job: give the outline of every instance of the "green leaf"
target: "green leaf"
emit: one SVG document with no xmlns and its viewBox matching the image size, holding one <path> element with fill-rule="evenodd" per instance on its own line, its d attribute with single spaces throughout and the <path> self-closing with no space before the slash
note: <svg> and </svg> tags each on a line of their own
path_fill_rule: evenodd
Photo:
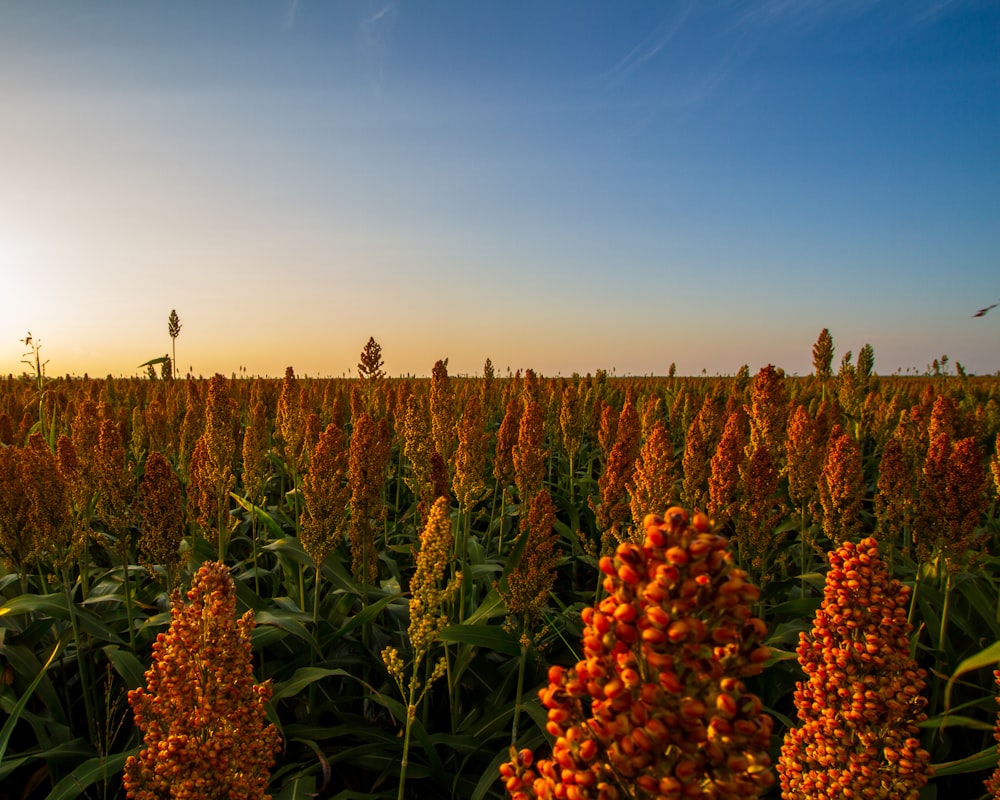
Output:
<svg viewBox="0 0 1000 800">
<path fill-rule="evenodd" d="M 977 730 L 992 731 L 994 728 L 994 724 L 962 715 L 942 714 L 926 720 L 918 724 L 920 728 L 939 728 L 943 729 L 949 726 L 957 726 Z"/>
<path fill-rule="evenodd" d="M 496 589 L 492 589 L 489 593 L 478 606 L 474 612 L 465 619 L 464 624 L 477 624 L 496 617 L 506 615 L 506 606 L 502 598 Z"/>
<path fill-rule="evenodd" d="M 61 594 L 38 595 L 34 594 L 23 594 L 10 599 L 0 607 L 0 617 L 10 615 L 21 615 L 30 613 L 39 612 L 49 617 L 63 619 L 69 619 L 69 612 L 65 595 Z"/>
<path fill-rule="evenodd" d="M 82 790 L 100 780 L 107 780 L 113 777 L 117 779 L 118 775 L 123 770 L 128 757 L 137 753 L 141 748 L 137 747 L 125 752 L 102 757 L 95 757 L 82 763 L 55 785 L 45 800 L 75 800 L 83 794 Z"/>
<path fill-rule="evenodd" d="M 278 793 L 274 795 L 274 800 L 313 800 L 316 796 L 315 777 L 310 775 L 300 776 L 295 777 L 283 784 L 281 789 Z"/>
<path fill-rule="evenodd" d="M 165 363 L 169 360 L 169 355 L 164 356 L 155 358 L 141 364 L 136 367 L 137 369 L 148 366 L 153 366 Z"/>
<path fill-rule="evenodd" d="M 314 649 L 318 648 L 318 644 L 313 636 L 299 620 L 295 619 L 291 613 L 284 612 L 278 613 L 267 611 L 260 611 L 255 614 L 256 626 L 274 626 L 291 634 L 310 644 Z"/>
<path fill-rule="evenodd" d="M 284 537 L 284 533 L 278 523 L 262 508 L 256 506 L 248 500 L 234 493 L 230 493 L 230 496 L 243 508 L 258 520 L 262 521 L 274 537 L 280 539 Z"/>
<path fill-rule="evenodd" d="M 10 738 L 21 714 L 38 685 L 58 654 L 64 641 L 60 638 L 48 659 L 21 697 L 16 703 L 3 727 L 0 731 L 0 763 L 2 763 Z"/>
<path fill-rule="evenodd" d="M 323 678 L 333 676 L 354 677 L 343 669 L 327 669 L 315 667 L 303 667 L 296 670 L 290 679 L 276 684 L 271 698 L 272 702 L 297 695 L 303 689 L 314 682 Z"/>
<path fill-rule="evenodd" d="M 950 775 L 963 774 L 977 772 L 994 768 L 998 761 L 998 752 L 996 747 L 992 746 L 968 757 L 945 763 L 932 765 L 934 777 L 938 778 Z"/>
<path fill-rule="evenodd" d="M 134 654 L 114 645 L 108 645 L 102 649 L 115 669 L 125 682 L 126 686 L 129 690 L 142 687 L 145 683 L 145 670 L 142 664 Z"/>
<path fill-rule="evenodd" d="M 519 642 L 513 635 L 494 625 L 464 623 L 459 625 L 450 625 L 440 632 L 439 636 L 442 641 L 469 644 L 513 656 L 519 656 L 521 650 Z"/>
<path fill-rule="evenodd" d="M 1000 662 L 1000 640 L 982 650 L 978 653 L 962 661 L 948 680 L 945 690 L 945 710 L 950 708 L 951 693 L 955 680 L 963 674 Z"/>
</svg>

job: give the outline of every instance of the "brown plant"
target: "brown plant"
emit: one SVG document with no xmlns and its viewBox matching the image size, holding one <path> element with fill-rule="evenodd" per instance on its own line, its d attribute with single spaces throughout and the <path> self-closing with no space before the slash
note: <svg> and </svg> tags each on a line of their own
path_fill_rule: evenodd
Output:
<svg viewBox="0 0 1000 800">
<path fill-rule="evenodd" d="M 772 723 L 758 698 L 746 690 L 744 679 L 760 672 L 771 651 L 761 644 L 767 628 L 749 609 L 760 593 L 733 564 L 724 538 L 711 533 L 707 516 L 696 514 L 692 525 L 683 509 L 671 508 L 664 517 L 647 516 L 645 543 L 624 542 L 600 561 L 607 596 L 597 607 L 584 609 L 583 658 L 574 667 L 551 666 L 548 685 L 539 692 L 548 717 L 547 731 L 555 740 L 551 758 L 536 763 L 531 750 L 511 751 L 511 761 L 500 767 L 505 786 L 512 799 L 563 798 L 570 800 L 610 800 L 696 797 L 708 800 L 748 800 L 759 797 L 774 781 L 767 752 Z"/>
<path fill-rule="evenodd" d="M 829 555 L 830 569 L 826 578 L 823 602 L 810 633 L 801 633 L 797 652 L 806 680 L 796 683 L 795 702 L 801 726 L 787 731 L 777 767 L 784 800 L 839 800 L 846 797 L 876 797 L 888 800 L 915 800 L 930 776 L 930 755 L 920 746 L 918 725 L 926 718 L 924 691 L 926 673 L 910 658 L 907 612 L 910 589 L 891 578 L 874 539 L 868 537 L 856 545 L 847 541 Z"/>
<path fill-rule="evenodd" d="M 209 561 L 197 571 L 185 603 L 177 589 L 172 595 L 170 628 L 153 643 L 153 663 L 146 673 L 146 686 L 129 692 L 128 699 L 144 744 L 138 755 L 127 757 L 123 782 L 127 797 L 133 800 L 216 800 L 223 797 L 244 800 L 268 800 L 266 791 L 275 754 L 280 748 L 280 737 L 274 725 L 267 723 L 265 705 L 271 694 L 270 683 L 256 684 L 252 676 L 251 633 L 254 624 L 253 611 L 236 620 L 235 585 L 225 564 Z"/>
</svg>

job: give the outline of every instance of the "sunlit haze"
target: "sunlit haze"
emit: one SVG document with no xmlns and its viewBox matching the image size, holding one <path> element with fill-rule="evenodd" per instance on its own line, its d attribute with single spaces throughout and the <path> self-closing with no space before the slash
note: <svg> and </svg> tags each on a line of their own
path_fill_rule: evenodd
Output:
<svg viewBox="0 0 1000 800">
<path fill-rule="evenodd" d="M 176 308 L 183 327 L 175 343 L 181 372 L 280 376 L 289 364 L 301 375 L 352 375 L 369 336 L 381 343 L 387 373 L 426 375 L 444 357 L 452 374 L 531 368 L 545 375 L 606 370 L 624 374 L 727 374 L 772 363 L 795 375 L 812 371 L 811 347 L 824 326 L 834 335 L 836 358 L 871 343 L 878 373 L 920 370 L 944 354 L 977 375 L 1000 371 L 1000 309 L 972 317 L 1000 297 L 1000 5 L 990 0 L 641 2 L 250 2 L 0 2 L 0 374 L 20 374 L 27 331 L 40 341 L 49 374 L 139 375 L 139 364 L 171 351 L 166 318 Z"/>
</svg>

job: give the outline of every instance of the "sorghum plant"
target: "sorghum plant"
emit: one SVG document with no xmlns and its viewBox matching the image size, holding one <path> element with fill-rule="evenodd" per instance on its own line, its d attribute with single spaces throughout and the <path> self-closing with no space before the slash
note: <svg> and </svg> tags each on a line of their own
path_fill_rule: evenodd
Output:
<svg viewBox="0 0 1000 800">
<path fill-rule="evenodd" d="M 726 539 L 711 532 L 707 516 L 697 513 L 691 523 L 686 512 L 677 507 L 667 510 L 666 517 L 646 516 L 644 544 L 624 542 L 600 561 L 607 597 L 595 608 L 584 609 L 583 659 L 569 669 L 554 665 L 540 697 L 548 712 L 547 730 L 555 740 L 552 759 L 535 762 L 531 750 L 511 751 L 512 758 L 500 770 L 512 799 L 563 798 L 570 800 L 605 800 L 695 797 L 734 800 L 759 797 L 774 781 L 767 750 L 772 724 L 758 697 L 746 691 L 743 679 L 760 672 L 771 651 L 761 644 L 767 628 L 749 609 L 760 593 L 733 564 Z"/>
<path fill-rule="evenodd" d="M 646 509 L 653 508 L 667 509 L 676 499 L 676 488 L 679 482 L 679 471 L 668 427 L 664 420 L 658 419 L 651 424 L 648 437 L 641 448 L 628 489 L 633 521 L 641 519 Z"/>
<path fill-rule="evenodd" d="M 316 564 L 318 582 L 320 568 L 330 554 L 336 549 L 346 533 L 349 525 L 348 513 L 351 496 L 351 489 L 348 481 L 349 467 L 349 454 L 344 433 L 336 424 L 330 423 L 321 435 L 310 456 L 310 471 L 302 478 L 302 489 L 305 501 L 305 507 L 300 519 L 301 529 L 300 538 L 303 548 Z"/>
<path fill-rule="evenodd" d="M 837 544 L 857 536 L 862 523 L 860 515 L 864 494 L 864 479 L 860 446 L 852 436 L 838 430 L 831 438 L 827 448 L 826 458 L 818 486 L 823 514 L 823 527 L 825 533 L 832 543 Z"/>
<path fill-rule="evenodd" d="M 439 633 L 449 624 L 446 609 L 461 584 L 462 574 L 458 573 L 451 581 L 445 583 L 453 541 L 447 498 L 441 497 L 433 505 L 426 525 L 420 536 L 420 548 L 416 557 L 416 572 L 410 580 L 409 624 L 407 634 L 411 650 L 410 671 L 406 675 L 406 665 L 397 648 L 389 646 L 380 653 L 388 673 L 396 683 L 406 703 L 406 713 L 403 748 L 399 782 L 399 800 L 404 798 L 410 740 L 418 706 L 433 683 L 447 672 L 447 659 L 443 655 L 435 664 L 428 677 L 421 678 L 423 664 L 434 647 Z"/>
<path fill-rule="evenodd" d="M 829 555 L 830 569 L 826 578 L 823 602 L 810 633 L 801 633 L 797 654 L 807 680 L 798 682 L 794 697 L 801 726 L 786 733 L 777 767 L 784 800 L 839 800 L 846 797 L 915 800 L 930 776 L 929 755 L 920 745 L 918 724 L 925 719 L 923 692 L 926 674 L 910 656 L 907 614 L 910 589 L 891 578 L 874 539 L 869 537 L 858 543 L 846 542 Z"/>
<path fill-rule="evenodd" d="M 515 477 L 514 450 L 517 445 L 519 435 L 522 410 L 521 399 L 511 386 L 508 390 L 504 416 L 497 432 L 493 471 L 495 479 L 504 491 L 509 484 L 513 482 Z"/>
<path fill-rule="evenodd" d="M 184 560 L 179 550 L 184 534 L 184 517 L 180 483 L 171 466 L 163 454 L 153 450 L 146 459 L 144 476 L 140 484 L 137 501 L 139 515 L 142 520 L 142 531 L 138 544 L 141 561 L 151 573 L 155 573 L 155 566 L 163 566 L 165 574 L 165 585 L 168 592 L 174 588 L 178 572 Z"/>
<path fill-rule="evenodd" d="M 200 567 L 184 602 L 178 589 L 173 592 L 170 628 L 153 643 L 153 663 L 146 673 L 146 686 L 128 692 L 137 728 L 143 733 L 143 746 L 138 755 L 127 758 L 123 782 L 127 797 L 136 800 L 214 800 L 218 798 L 265 799 L 275 754 L 280 748 L 280 737 L 275 726 L 266 722 L 265 704 L 271 695 L 270 683 L 255 684 L 251 666 L 251 631 L 255 622 L 250 611 L 237 621 L 235 585 L 226 565 L 211 561 Z"/>
<path fill-rule="evenodd" d="M 350 532 L 353 575 L 366 585 L 373 584 L 378 580 L 378 563 L 375 545 L 375 525 L 382 522 L 385 512 L 382 496 L 386 467 L 390 452 L 387 421 L 383 418 L 377 421 L 364 412 L 355 420 L 349 447 L 348 475 L 351 492 L 350 505 L 351 509 Z"/>
<path fill-rule="evenodd" d="M 711 470 L 708 482 L 709 490 L 708 513 L 722 526 L 735 517 L 738 511 L 738 493 L 740 485 L 740 476 L 746 445 L 746 416 L 742 409 L 738 409 L 729 415 L 721 438 L 715 453 L 710 460 Z"/>
<path fill-rule="evenodd" d="M 682 462 L 683 479 L 682 500 L 689 507 L 695 509 L 706 509 L 710 500 L 710 496 L 708 491 L 713 444 L 719 416 L 714 402 L 710 399 L 706 399 L 686 430 L 685 447 Z"/>
<path fill-rule="evenodd" d="M 1000 766 L 998 766 L 984 783 L 986 791 L 993 800 L 1000 798 Z M 998 749 L 1000 749 L 1000 713 L 998 713 L 997 719 L 994 730 L 994 738 L 998 743 Z M 1000 670 L 997 670 L 993 672 L 995 684 L 1000 688 Z M 1000 696 L 997 696 L 997 702 L 1000 703 Z"/>
<path fill-rule="evenodd" d="M 455 390 L 451 383 L 447 369 L 447 359 L 437 361 L 433 366 L 429 399 L 432 433 L 435 449 L 447 465 L 450 460 L 456 443 L 455 421 L 456 411 Z"/>
<path fill-rule="evenodd" d="M 487 448 L 489 443 L 489 435 L 486 425 L 485 412 L 480 397 L 474 394 L 469 397 L 458 425 L 458 445 L 453 458 L 452 471 L 452 492 L 460 508 L 468 515 L 476 503 L 484 497 L 488 490 L 486 479 Z"/>
<path fill-rule="evenodd" d="M 541 490 L 544 482 L 547 454 L 544 448 L 544 412 L 539 402 L 531 400 L 526 400 L 520 419 L 518 438 L 512 454 L 516 481 L 520 502 L 525 506 Z"/>
<path fill-rule="evenodd" d="M 639 416 L 632 402 L 626 400 L 617 421 L 615 437 L 603 471 L 598 480 L 600 501 L 597 505 L 592 497 L 588 500 L 595 513 L 598 526 L 603 530 L 602 547 L 610 549 L 614 542 L 627 538 L 622 531 L 630 511 L 626 486 L 631 482 L 641 445 Z"/>
</svg>

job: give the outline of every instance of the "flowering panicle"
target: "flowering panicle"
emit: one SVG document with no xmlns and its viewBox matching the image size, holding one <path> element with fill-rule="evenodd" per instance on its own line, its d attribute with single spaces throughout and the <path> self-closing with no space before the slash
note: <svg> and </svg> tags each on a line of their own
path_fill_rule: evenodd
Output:
<svg viewBox="0 0 1000 800">
<path fill-rule="evenodd" d="M 303 438 L 302 462 L 304 468 L 311 466 L 311 455 L 317 444 L 323 428 L 318 414 L 314 412 L 309 414 L 306 418 L 305 423 L 305 432 Z"/>
<path fill-rule="evenodd" d="M 118 550 L 124 561 L 128 550 L 128 530 L 132 520 L 133 482 L 128 466 L 119 424 L 108 417 L 101 423 L 95 459 L 95 474 L 97 501 L 96 511 L 110 533 L 117 538 Z"/>
<path fill-rule="evenodd" d="M 834 544 L 839 544 L 858 535 L 861 528 L 861 512 L 864 495 L 864 480 L 860 447 L 857 441 L 847 433 L 838 430 L 832 437 L 828 445 L 824 467 L 819 482 L 820 501 L 823 511 L 823 527 L 826 535 Z"/>
<path fill-rule="evenodd" d="M 531 750 L 516 751 L 500 771 L 512 800 L 563 798 L 570 800 L 610 800 L 696 797 L 708 800 L 745 800 L 759 797 L 774 781 L 767 750 L 773 721 L 763 711 L 760 699 L 746 690 L 744 679 L 760 672 L 771 651 L 761 644 L 767 628 L 749 609 L 760 593 L 733 564 L 724 538 L 711 533 L 707 516 L 696 514 L 692 525 L 683 509 L 670 508 L 664 517 L 647 516 L 645 544 L 624 542 L 599 562 L 608 596 L 595 608 L 584 609 L 583 658 L 572 668 L 550 667 L 548 685 L 539 692 L 548 717 L 547 730 L 555 740 L 551 759 L 535 762 Z"/>
<path fill-rule="evenodd" d="M 25 523 L 27 538 L 31 541 L 33 552 L 36 558 L 51 556 L 56 567 L 60 569 L 68 566 L 78 550 L 69 497 L 65 482 L 58 468 L 56 459 L 41 433 L 36 432 L 29 435 L 27 442 L 21 451 L 19 479 L 23 485 L 27 504 Z"/>
<path fill-rule="evenodd" d="M 990 467 L 994 482 L 995 488 L 997 493 L 1000 494 L 1000 431 L 997 434 L 994 452 L 990 462 Z"/>
<path fill-rule="evenodd" d="M 456 425 L 455 390 L 451 383 L 447 370 L 447 360 L 438 360 L 433 367 L 429 399 L 429 403 L 434 447 L 447 465 L 454 450 L 456 437 Z"/>
<path fill-rule="evenodd" d="M 489 439 L 484 409 L 479 394 L 475 393 L 468 398 L 458 426 L 458 444 L 453 460 L 452 492 L 461 509 L 468 513 L 487 492 L 486 472 L 487 450 Z"/>
<path fill-rule="evenodd" d="M 453 546 L 453 539 L 447 498 L 438 498 L 431 510 L 427 523 L 420 535 L 420 548 L 416 556 L 416 569 L 409 585 L 411 598 L 408 637 L 414 652 L 425 652 L 433 639 L 449 623 L 445 610 L 458 587 L 461 579 L 460 575 L 444 585 Z"/>
<path fill-rule="evenodd" d="M 683 433 L 687 433 L 697 412 L 692 408 L 691 393 L 683 385 L 675 393 L 669 409 L 669 420 L 673 436 Z"/>
<path fill-rule="evenodd" d="M 338 425 L 331 422 L 320 436 L 310 458 L 310 471 L 303 477 L 302 488 L 305 501 L 305 509 L 301 516 L 300 542 L 318 568 L 339 545 L 349 526 L 348 514 L 351 495 L 351 488 L 348 480 L 349 466 L 349 454 L 345 435 Z"/>
<path fill-rule="evenodd" d="M 277 449 L 293 477 L 299 475 L 305 431 L 302 397 L 293 369 L 290 365 L 286 370 L 279 399 L 277 405 L 274 438 Z"/>
<path fill-rule="evenodd" d="M 898 435 L 894 434 L 886 441 L 879 459 L 879 472 L 874 500 L 874 512 L 880 537 L 885 542 L 898 543 L 904 529 L 910 527 L 913 509 L 912 484 L 905 464 L 902 447 Z"/>
<path fill-rule="evenodd" d="M 620 413 L 615 411 L 614 407 L 608 403 L 599 400 L 599 409 L 597 440 L 605 460 L 609 458 L 617 436 L 617 429 Z"/>
<path fill-rule="evenodd" d="M 495 478 L 503 488 L 515 481 L 515 472 L 514 451 L 517 445 L 519 435 L 522 410 L 521 398 L 511 389 L 508 394 L 505 408 L 505 412 L 497 433 L 493 472 Z"/>
<path fill-rule="evenodd" d="M 15 437 L 10 418 L 6 413 L 0 413 L 0 445 L 11 446 L 14 442 Z"/>
<path fill-rule="evenodd" d="M 186 403 L 180 433 L 178 452 L 179 471 L 182 477 L 187 479 L 189 472 L 189 465 L 197 441 L 204 432 L 205 420 L 204 402 L 201 396 L 198 381 L 188 379 L 185 383 L 186 389 Z"/>
<path fill-rule="evenodd" d="M 149 434 L 146 425 L 145 413 L 141 407 L 135 406 L 132 410 L 131 419 L 130 448 L 134 459 L 139 462 L 149 449 Z"/>
<path fill-rule="evenodd" d="M 353 574 L 365 583 L 375 583 L 378 578 L 378 561 L 374 542 L 375 534 L 374 524 L 381 521 L 385 512 L 382 497 L 386 466 L 391 451 L 386 419 L 376 421 L 364 411 L 355 421 L 349 447 L 348 477 L 351 493 L 350 505 L 351 511 L 350 531 Z"/>
<path fill-rule="evenodd" d="M 262 400 L 258 398 L 250 407 L 248 420 L 243 434 L 242 451 L 242 479 L 244 495 L 253 503 L 261 503 L 265 497 L 269 461 L 268 456 L 269 432 L 266 408 Z"/>
<path fill-rule="evenodd" d="M 196 444 L 196 452 L 200 449 L 197 473 L 197 488 L 201 492 L 199 521 L 207 529 L 214 528 L 213 533 L 208 537 L 210 541 L 220 541 L 228 532 L 228 518 L 229 494 L 235 485 L 234 465 L 236 449 L 234 433 L 236 415 L 235 402 L 229 394 L 227 378 L 217 373 L 210 382 L 206 404 L 206 424 L 204 432 Z M 192 469 L 192 484 L 196 475 Z"/>
<path fill-rule="evenodd" d="M 710 399 L 705 399 L 686 431 L 685 447 L 682 463 L 683 478 L 682 499 L 686 506 L 695 509 L 706 509 L 710 500 L 709 485 L 711 459 L 716 446 L 717 429 L 721 420 L 717 405 Z"/>
<path fill-rule="evenodd" d="M 176 436 L 169 422 L 166 409 L 163 403 L 158 397 L 154 397 L 146 408 L 144 414 L 144 422 L 148 437 L 148 451 L 157 450 L 169 458 L 176 452 Z"/>
<path fill-rule="evenodd" d="M 930 441 L 924 465 L 918 501 L 917 557 L 925 562 L 938 552 L 951 562 L 965 557 L 975 537 L 973 533 L 988 505 L 987 478 L 982 465 L 982 455 L 974 438 L 969 436 L 954 443 L 946 432 L 941 432 Z"/>
<path fill-rule="evenodd" d="M 709 501 L 707 507 L 708 514 L 720 525 L 724 525 L 737 515 L 739 507 L 739 495 L 741 470 L 744 460 L 747 441 L 745 413 L 740 409 L 736 409 L 729 415 L 717 448 L 710 461 L 711 471 L 709 482 Z"/>
<path fill-rule="evenodd" d="M 661 398 L 654 393 L 650 393 L 645 399 L 642 405 L 640 424 L 641 432 L 641 436 L 644 441 L 648 439 L 652 433 L 653 426 L 663 418 L 662 408 L 663 404 Z"/>
<path fill-rule="evenodd" d="M 856 545 L 847 541 L 829 555 L 830 569 L 827 575 L 822 606 L 817 612 L 811 633 L 801 633 L 797 652 L 806 680 L 797 683 L 795 702 L 801 726 L 787 732 L 777 767 L 785 800 L 839 800 L 846 797 L 877 797 L 889 800 L 915 800 L 930 776 L 929 755 L 920 745 L 918 724 L 926 718 L 924 691 L 926 673 L 910 658 L 907 613 L 910 589 L 891 577 L 873 538 L 866 538 Z"/>
<path fill-rule="evenodd" d="M 407 398 L 403 429 L 404 445 L 404 453 L 409 463 L 409 471 L 404 477 L 404 481 L 418 502 L 418 514 L 422 517 L 427 514 L 436 497 L 433 493 L 432 468 L 432 456 L 435 452 L 432 440 L 430 418 L 424 402 L 418 395 L 411 395 Z"/>
<path fill-rule="evenodd" d="M 544 447 L 544 417 L 541 404 L 534 400 L 526 400 L 520 419 L 517 442 L 513 450 L 513 463 L 515 471 L 515 479 L 521 503 L 526 504 L 541 490 L 544 482 L 547 453 Z"/>
<path fill-rule="evenodd" d="M 663 419 L 657 419 L 652 425 L 646 439 L 641 448 L 634 470 L 632 480 L 628 487 L 631 515 L 634 521 L 642 519 L 646 509 L 654 508 L 665 509 L 673 504 L 677 496 L 677 486 L 679 482 L 679 473 L 668 426 Z"/>
<path fill-rule="evenodd" d="M 518 564 L 508 573 L 507 580 L 508 590 L 499 589 L 511 615 L 521 617 L 523 635 L 527 637 L 527 633 L 539 620 L 556 576 L 556 566 L 559 556 L 556 546 L 558 537 L 554 530 L 556 511 L 548 492 L 542 489 L 531 499 L 526 517 L 522 522 L 520 537 L 526 537 Z M 508 620 L 511 627 L 514 620 Z"/>
<path fill-rule="evenodd" d="M 1000 766 L 998 766 L 984 782 L 985 788 L 990 797 L 996 800 L 1000 797 Z M 1000 751 L 1000 712 L 998 712 L 996 722 L 994 729 L 994 738 L 998 744 L 998 751 Z M 1000 690 L 1000 670 L 995 670 L 993 674 L 996 687 Z M 996 699 L 1000 704 L 1000 695 Z"/>
<path fill-rule="evenodd" d="M 79 461 L 78 483 L 71 490 L 80 507 L 85 508 L 95 495 L 97 478 L 95 455 L 98 449 L 101 421 L 97 404 L 91 400 L 84 400 L 78 403 L 71 428 L 71 440 Z"/>
<path fill-rule="evenodd" d="M 804 405 L 798 405 L 789 420 L 786 467 L 789 497 L 802 516 L 816 519 L 820 509 L 820 504 L 818 488 L 823 469 L 824 442 L 821 441 L 819 427 Z"/>
<path fill-rule="evenodd" d="M 404 798 L 408 757 L 412 726 L 420 703 L 434 682 L 446 674 L 448 661 L 445 655 L 439 659 L 426 679 L 422 678 L 421 666 L 432 650 L 438 635 L 449 623 L 446 611 L 461 583 L 462 573 L 458 572 L 453 579 L 443 586 L 453 545 L 448 499 L 440 496 L 431 508 L 427 523 L 420 535 L 420 548 L 416 557 L 416 570 L 409 584 L 410 593 L 408 637 L 411 651 L 411 670 L 407 679 L 405 662 L 396 647 L 388 646 L 380 653 L 388 673 L 396 683 L 406 704 L 406 718 L 400 769 L 398 798 Z"/>
<path fill-rule="evenodd" d="M 562 440 L 570 465 L 574 465 L 582 444 L 584 424 L 584 406 L 578 387 L 572 384 L 567 384 L 562 391 L 559 419 Z"/>
<path fill-rule="evenodd" d="M 627 487 L 632 478 L 640 448 L 640 421 L 634 405 L 626 401 L 618 418 L 614 443 L 608 456 L 603 471 L 598 480 L 600 503 L 596 507 L 592 497 L 588 501 L 595 512 L 598 527 L 602 532 L 602 546 L 608 548 L 612 542 L 623 540 L 623 527 L 630 512 Z"/>
<path fill-rule="evenodd" d="M 146 687 L 129 691 L 128 700 L 133 709 L 136 726 L 142 732 L 143 746 L 138 755 L 127 758 L 123 784 L 129 800 L 214 800 L 223 797 L 245 800 L 266 800 L 271 767 L 280 745 L 278 730 L 266 720 L 265 705 L 271 694 L 270 684 L 255 684 L 251 667 L 251 633 L 254 623 L 252 611 L 237 620 L 235 586 L 225 564 L 210 561 L 198 569 L 185 603 L 177 589 L 172 595 L 170 628 L 153 643 L 153 663 L 146 673 Z"/>
<path fill-rule="evenodd" d="M 56 455 L 57 467 L 64 483 L 76 531 L 75 535 L 82 548 L 86 543 L 86 537 L 90 535 L 89 520 L 90 502 L 94 491 L 85 484 L 85 476 L 91 467 L 80 462 L 77 450 L 71 437 L 62 434 L 56 442 Z"/>
<path fill-rule="evenodd" d="M 780 462 L 784 455 L 787 433 L 788 399 L 783 376 L 772 364 L 760 370 L 754 379 L 751 389 L 751 402 L 748 414 L 750 429 L 750 446 L 754 448 L 766 447 L 776 463 Z"/>
<path fill-rule="evenodd" d="M 184 558 L 179 551 L 184 535 L 184 513 L 180 483 L 166 457 L 158 451 L 152 451 L 146 459 L 144 476 L 140 482 L 137 501 L 138 513 L 142 521 L 142 531 L 138 544 L 141 562 L 153 574 L 155 566 L 164 566 L 168 591 L 173 590 L 177 572 L 183 564 Z"/>
<path fill-rule="evenodd" d="M 27 519 L 29 502 L 21 475 L 22 448 L 15 445 L 0 447 L 0 558 L 8 569 L 23 574 L 33 555 L 34 546 L 27 527 Z"/>
<path fill-rule="evenodd" d="M 750 391 L 751 402 L 748 410 L 749 440 L 744 448 L 744 457 L 739 467 L 742 491 L 736 535 L 741 554 L 746 553 L 745 563 L 752 566 L 755 574 L 763 577 L 763 565 L 769 561 L 770 556 L 780 550 L 781 540 L 788 534 L 776 535 L 775 529 L 786 511 L 779 490 L 782 466 L 786 451 L 788 404 L 783 375 L 770 364 L 759 371 L 753 380 Z"/>
</svg>

